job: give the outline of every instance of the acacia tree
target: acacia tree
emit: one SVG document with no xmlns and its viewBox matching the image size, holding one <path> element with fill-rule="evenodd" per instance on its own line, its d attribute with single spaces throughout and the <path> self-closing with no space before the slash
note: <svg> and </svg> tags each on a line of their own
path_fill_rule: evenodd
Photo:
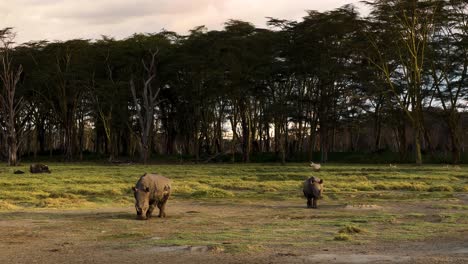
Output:
<svg viewBox="0 0 468 264">
<path fill-rule="evenodd" d="M 162 106 L 162 111 L 179 118 L 172 120 L 168 118 L 164 118 L 163 125 L 167 131 L 174 131 L 167 135 L 169 145 L 167 150 L 174 149 L 173 143 L 177 137 L 184 142 L 183 153 L 188 154 L 190 148 L 198 161 L 202 152 L 208 155 L 212 154 L 214 145 L 221 146 L 216 141 L 214 134 L 221 136 L 221 132 L 213 124 L 217 118 L 218 121 L 224 117 L 224 105 L 218 108 L 218 104 L 223 102 L 218 100 L 218 96 L 224 93 L 223 79 L 219 65 L 221 61 L 216 55 L 219 54 L 219 45 L 222 36 L 216 32 L 207 33 L 205 27 L 201 26 L 193 29 L 190 35 L 178 42 L 177 56 L 172 66 L 175 74 L 171 77 L 174 89 L 171 92 L 169 102 L 167 100 Z M 174 128 L 178 128 L 177 135 Z M 214 151 L 220 151 L 220 148 Z"/>
<path fill-rule="evenodd" d="M 118 150 L 117 144 L 115 128 L 114 124 L 116 119 L 115 114 L 116 110 L 121 102 L 118 97 L 119 95 L 119 81 L 116 77 L 116 62 L 113 61 L 113 57 L 120 51 L 116 41 L 110 38 L 103 37 L 103 39 L 98 41 L 94 46 L 100 60 L 90 83 L 91 87 L 91 96 L 94 103 L 96 118 L 102 124 L 107 142 L 106 144 L 109 157 L 107 161 L 112 162 L 117 154 Z"/>
<path fill-rule="evenodd" d="M 77 39 L 64 42 L 59 42 L 50 44 L 44 47 L 42 51 L 42 55 L 36 58 L 42 63 L 51 67 L 41 67 L 37 74 L 40 75 L 37 86 L 40 88 L 37 92 L 50 110 L 54 118 L 58 124 L 56 128 L 59 135 L 55 138 L 55 143 L 60 146 L 63 152 L 65 160 L 69 161 L 72 160 L 73 156 L 81 147 L 77 147 L 78 141 L 77 139 L 83 131 L 85 105 L 88 101 L 86 97 L 87 93 L 88 82 L 92 75 L 91 71 L 90 50 L 91 46 L 88 40 L 83 40 Z"/>
<path fill-rule="evenodd" d="M 427 46 L 434 27 L 434 16 L 438 10 L 437 1 L 427 1 L 413 0 L 409 1 L 397 0 L 377 0 L 373 2 L 366 2 L 372 6 L 370 22 L 373 26 L 370 30 L 369 39 L 374 50 L 369 61 L 384 74 L 390 94 L 390 100 L 394 100 L 410 121 L 414 132 L 414 145 L 416 164 L 421 165 L 422 161 L 421 145 L 424 132 L 423 117 L 423 102 L 425 95 L 424 91 L 423 74 L 426 64 Z M 396 85 L 396 80 L 401 78 L 401 85 Z M 379 39 L 380 34 L 386 35 Z"/>
<path fill-rule="evenodd" d="M 468 82 L 468 49 L 467 45 L 468 25 L 468 3 L 465 1 L 447 1 L 437 18 L 437 27 L 429 45 L 430 49 L 430 55 L 428 59 L 429 68 L 427 74 L 431 79 L 431 84 L 434 88 L 438 104 L 442 106 L 443 117 L 446 123 L 450 133 L 452 154 L 452 162 L 455 164 L 460 162 L 461 154 L 461 135 L 460 110 L 464 108 L 462 103 L 462 99 L 468 92 L 467 84 Z"/>
<path fill-rule="evenodd" d="M 323 13 L 311 10 L 301 23 L 291 23 L 291 49 L 288 60 L 293 67 L 293 76 L 302 79 L 297 86 L 304 85 L 303 99 L 306 103 L 305 116 L 310 126 L 309 145 L 310 150 L 309 159 L 315 146 L 314 142 L 318 137 L 320 141 L 321 162 L 326 162 L 328 158 L 328 152 L 333 151 L 336 138 L 335 136 L 343 110 L 347 104 L 345 96 L 352 87 L 351 77 L 354 73 L 353 64 L 356 59 L 355 44 L 359 26 L 358 15 L 353 6 L 349 5 L 332 11 Z"/>
<path fill-rule="evenodd" d="M 12 61 L 11 55 L 12 51 L 12 46 L 15 35 L 11 28 L 7 28 L 0 30 L 0 64 L 0 76 L 2 88 L 0 91 L 0 113 L 2 113 L 2 117 L 0 121 L 3 128 L 1 130 L 5 135 L 7 143 L 8 153 L 8 166 L 16 166 L 18 163 L 18 150 L 24 138 L 23 136 L 25 132 L 26 118 L 22 116 L 22 112 L 25 108 L 25 104 L 23 98 L 18 99 L 16 95 L 17 91 L 17 87 L 20 80 L 23 69 L 21 65 L 15 67 Z"/>
<path fill-rule="evenodd" d="M 148 160 L 151 148 L 150 149 L 151 141 L 151 133 L 153 129 L 154 121 L 155 109 L 158 103 L 157 99 L 161 88 L 154 85 L 156 76 L 156 57 L 159 51 L 160 50 L 149 51 L 150 55 L 149 63 L 142 60 L 142 64 L 146 75 L 142 81 L 141 92 L 140 91 L 141 99 L 137 94 L 136 87 L 133 76 L 130 81 L 130 87 L 136 109 L 138 121 L 140 128 L 140 149 L 141 161 L 146 164 Z"/>
<path fill-rule="evenodd" d="M 205 27 L 197 27 L 186 37 L 167 32 L 155 34 L 138 34 L 123 40 L 104 39 L 95 41 L 80 40 L 32 43 L 15 47 L 3 69 L 10 67 L 8 83 L 21 88 L 14 95 L 13 105 L 18 104 L 20 95 L 24 97 L 29 108 L 16 115 L 17 126 L 27 117 L 25 111 L 32 111 L 30 144 L 19 149 L 20 154 L 37 150 L 38 144 L 42 153 L 62 149 L 69 159 L 84 147 L 91 151 L 109 154 L 111 161 L 115 155 L 140 153 L 143 162 L 147 162 L 152 151 L 170 155 L 177 153 L 209 161 L 227 154 L 241 155 L 246 163 L 261 152 L 276 151 L 277 160 L 286 161 L 308 150 L 310 159 L 319 146 L 324 162 L 328 152 L 374 150 L 398 145 L 403 158 L 410 147 L 406 139 L 409 123 L 413 128 L 419 161 L 423 138 L 428 142 L 429 128 L 424 128 L 423 111 L 429 94 L 447 122 L 453 153 L 459 152 L 462 141 L 460 106 L 467 96 L 466 1 L 460 0 L 443 1 L 429 0 L 421 1 L 375 0 L 366 33 L 371 41 L 363 41 L 360 34 L 362 20 L 351 5 L 327 12 L 310 11 L 301 22 L 271 19 L 272 30 L 257 28 L 248 22 L 229 20 L 223 30 L 208 31 Z M 6 149 L 8 111 L 12 109 L 7 102 L 6 85 L 2 84 L 2 127 L 4 131 L 0 146 Z M 434 16 L 439 2 L 444 2 L 447 15 Z M 364 130 L 373 129 L 376 138 L 363 138 Z M 224 132 L 232 132 L 232 138 L 227 139 Z M 399 140 L 392 140 L 392 128 Z M 23 65 L 23 74 L 16 67 Z M 222 146 L 231 144 L 230 151 Z M 370 120 L 373 125 L 363 124 Z"/>
<path fill-rule="evenodd" d="M 223 60 L 226 73 L 226 83 L 228 87 L 228 96 L 230 104 L 232 120 L 231 125 L 233 131 L 238 129 L 236 128 L 239 121 L 241 130 L 241 145 L 243 161 L 249 163 L 252 146 L 252 119 L 254 99 L 252 95 L 253 82 L 252 82 L 254 66 L 254 43 L 252 43 L 253 36 L 257 33 L 256 28 L 250 23 L 237 20 L 231 20 L 225 23 L 225 33 L 226 39 L 224 43 L 224 49 Z M 238 139 L 238 135 L 234 135 L 234 139 Z"/>
<path fill-rule="evenodd" d="M 16 64 L 22 64 L 23 72 L 20 82 L 21 86 L 21 95 L 27 103 L 27 110 L 28 112 L 21 116 L 27 117 L 28 126 L 31 130 L 26 134 L 37 140 L 30 140 L 26 137 L 21 137 L 22 139 L 27 140 L 27 146 L 19 148 L 33 153 L 35 159 L 38 153 L 44 153 L 46 149 L 47 130 L 46 127 L 50 126 L 52 117 L 50 109 L 46 103 L 40 95 L 40 91 L 43 83 L 42 78 L 41 69 L 45 64 L 41 57 L 43 48 L 47 45 L 47 41 L 32 41 L 15 47 L 14 52 Z"/>
</svg>

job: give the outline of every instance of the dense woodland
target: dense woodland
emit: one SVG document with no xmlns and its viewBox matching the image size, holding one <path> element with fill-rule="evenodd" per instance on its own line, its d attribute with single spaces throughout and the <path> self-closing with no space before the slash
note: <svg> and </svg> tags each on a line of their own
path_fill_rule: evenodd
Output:
<svg viewBox="0 0 468 264">
<path fill-rule="evenodd" d="M 331 152 L 358 152 L 379 153 L 394 150 L 402 159 L 422 164 L 423 154 L 440 152 L 441 148 L 434 145 L 429 135 L 435 124 L 426 119 L 431 118 L 446 129 L 444 149 L 448 149 L 451 162 L 459 163 L 463 153 L 464 135 L 467 124 L 461 121 L 468 102 L 468 5 L 466 0 L 404 0 L 375 0 L 367 3 L 372 11 L 364 18 L 351 4 L 328 12 L 307 11 L 302 21 L 290 21 L 268 17 L 268 28 L 258 28 L 246 21 L 228 20 L 223 30 L 209 30 L 202 26 L 194 28 L 186 36 L 167 31 L 151 34 L 139 34 L 120 40 L 104 36 L 97 40 L 76 39 L 62 42 L 37 41 L 20 44 L 14 43 L 15 29 L 5 28 L 0 31 L 1 48 L 0 53 L 0 157 L 15 166 L 22 158 L 60 154 L 65 161 L 80 160 L 87 155 L 105 157 L 111 161 L 129 159 L 147 162 L 156 157 L 173 156 L 196 161 L 213 161 L 221 159 L 249 162 L 254 155 L 273 155 L 277 161 L 285 162 L 299 156 L 326 162 Z M 363 146 L 355 139 L 364 127 L 373 131 L 365 136 L 372 144 Z M 343 130 L 350 139 L 343 143 Z"/>
</svg>

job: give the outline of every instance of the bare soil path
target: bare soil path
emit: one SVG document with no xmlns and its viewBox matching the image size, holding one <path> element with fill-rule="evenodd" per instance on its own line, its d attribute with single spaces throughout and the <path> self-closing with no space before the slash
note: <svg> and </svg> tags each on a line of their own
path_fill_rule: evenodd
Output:
<svg viewBox="0 0 468 264">
<path fill-rule="evenodd" d="M 169 217 L 165 219 L 154 218 L 148 221 L 136 221 L 132 207 L 77 210 L 33 210 L 0 212 L 0 263 L 192 263 L 468 263 L 468 230 L 464 221 L 458 229 L 452 227 L 450 232 L 437 232 L 437 223 L 444 223 L 444 212 L 428 202 L 406 202 L 396 206 L 387 204 L 351 206 L 328 203 L 315 210 L 305 209 L 302 199 L 282 201 L 225 201 L 171 201 L 168 209 Z M 351 219 L 360 214 L 365 221 L 356 223 L 368 228 L 367 233 L 350 241 L 335 241 L 333 237 L 339 228 L 334 220 L 335 213 L 337 218 L 345 216 Z M 392 226 L 399 232 L 403 232 L 411 226 L 414 217 L 426 232 L 434 234 L 406 240 L 397 237 L 392 239 Z M 372 221 L 378 215 L 390 215 L 391 221 Z M 466 206 L 467 200 L 460 199 L 459 203 Z M 380 236 L 380 228 L 386 235 Z M 449 211 L 454 215 L 459 211 Z"/>
</svg>

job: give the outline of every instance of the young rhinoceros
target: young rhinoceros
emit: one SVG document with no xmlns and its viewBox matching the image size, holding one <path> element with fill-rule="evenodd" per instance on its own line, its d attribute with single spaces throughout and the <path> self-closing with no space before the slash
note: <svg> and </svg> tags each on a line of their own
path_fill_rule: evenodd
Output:
<svg viewBox="0 0 468 264">
<path fill-rule="evenodd" d="M 137 218 L 141 220 L 145 220 L 151 217 L 152 213 L 156 206 L 159 208 L 159 217 L 166 217 L 165 208 L 166 203 L 171 193 L 171 181 L 163 176 L 155 174 L 146 174 L 141 177 L 133 188 L 135 200 L 135 206 L 137 214 Z"/>
<path fill-rule="evenodd" d="M 323 180 L 315 177 L 312 177 L 308 179 L 303 183 L 303 191 L 304 195 L 307 199 L 307 207 L 310 208 L 317 208 L 317 200 L 322 198 L 323 184 Z"/>
<path fill-rule="evenodd" d="M 30 172 L 33 173 L 51 173 L 47 165 L 41 164 L 31 164 L 30 167 Z"/>
</svg>

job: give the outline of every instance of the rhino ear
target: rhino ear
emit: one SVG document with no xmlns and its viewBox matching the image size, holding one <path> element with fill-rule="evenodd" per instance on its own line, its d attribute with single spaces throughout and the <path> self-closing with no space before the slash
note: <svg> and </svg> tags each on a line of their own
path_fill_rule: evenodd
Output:
<svg viewBox="0 0 468 264">
<path fill-rule="evenodd" d="M 136 187 L 132 187 L 132 190 L 135 192 L 137 192 L 137 188 Z"/>
<path fill-rule="evenodd" d="M 148 186 L 147 188 L 146 186 L 145 191 L 145 192 L 149 192 L 150 191 Z"/>
<path fill-rule="evenodd" d="M 321 184 L 323 184 L 323 180 L 322 179 L 318 182 Z"/>
</svg>

